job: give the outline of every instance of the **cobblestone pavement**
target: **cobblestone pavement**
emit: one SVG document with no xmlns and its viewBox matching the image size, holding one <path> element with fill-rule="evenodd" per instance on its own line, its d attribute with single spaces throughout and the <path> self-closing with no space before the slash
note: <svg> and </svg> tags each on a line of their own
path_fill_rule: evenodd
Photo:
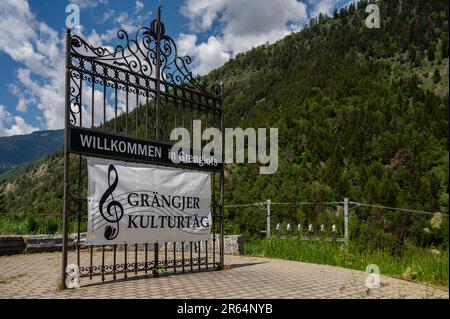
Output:
<svg viewBox="0 0 450 319">
<path fill-rule="evenodd" d="M 111 281 L 111 276 L 106 276 L 106 281 L 102 284 L 100 276 L 93 279 L 82 278 L 80 289 L 59 291 L 57 290 L 61 259 L 61 252 L 54 253 L 26 254 L 0 257 L 0 298 L 166 298 L 314 298 L 449 298 L 449 292 L 427 286 L 388 277 L 381 276 L 381 288 L 368 290 L 365 286 L 366 274 L 363 272 L 329 266 L 273 259 L 242 256 L 226 256 L 225 261 L 230 268 L 222 271 L 214 271 L 167 275 L 156 278 L 150 275 L 136 275 L 130 272 L 128 280 L 123 280 L 123 274 L 118 275 L 119 280 Z M 85 253 L 81 258 L 81 262 L 87 262 L 89 254 Z M 70 260 L 76 260 L 76 255 L 71 251 Z M 133 258 L 135 252 L 131 252 L 129 259 Z"/>
</svg>

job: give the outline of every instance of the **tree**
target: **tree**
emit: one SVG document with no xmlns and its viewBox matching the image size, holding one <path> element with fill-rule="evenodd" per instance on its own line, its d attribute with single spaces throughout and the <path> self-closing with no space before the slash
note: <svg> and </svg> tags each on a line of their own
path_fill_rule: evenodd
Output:
<svg viewBox="0 0 450 319">
<path fill-rule="evenodd" d="M 435 84 L 441 81 L 441 76 L 439 70 L 436 68 L 433 75 L 433 81 Z"/>
<path fill-rule="evenodd" d="M 427 57 L 430 62 L 434 61 L 435 59 L 435 51 L 433 46 L 431 46 L 427 51 Z"/>
<path fill-rule="evenodd" d="M 441 48 L 442 57 L 444 58 L 448 58 L 449 56 L 448 52 L 449 46 L 448 33 L 447 36 L 446 36 L 442 39 Z"/>
</svg>

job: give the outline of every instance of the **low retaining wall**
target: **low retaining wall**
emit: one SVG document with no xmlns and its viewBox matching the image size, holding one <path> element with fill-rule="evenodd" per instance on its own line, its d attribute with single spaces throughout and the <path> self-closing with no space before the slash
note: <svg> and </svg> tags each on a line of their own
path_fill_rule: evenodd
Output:
<svg viewBox="0 0 450 319">
<path fill-rule="evenodd" d="M 6 255 L 22 253 L 24 251 L 25 245 L 25 244 L 24 240 L 22 236 L 0 236 L 0 255 Z"/>
<path fill-rule="evenodd" d="M 26 253 L 35 253 L 61 251 L 63 238 L 61 235 L 27 235 L 25 236 L 0 236 L 0 255 L 8 255 Z M 224 253 L 230 255 L 241 255 L 244 251 L 244 238 L 240 235 L 226 235 L 224 238 Z M 68 245 L 69 249 L 74 249 L 77 241 L 77 234 L 72 234 L 69 236 Z M 81 233 L 80 240 L 81 248 L 86 248 L 86 233 Z M 220 243 L 220 236 L 216 235 L 215 251 L 218 252 Z M 208 251 L 212 253 L 213 243 L 212 239 L 208 241 Z M 175 247 L 175 251 L 181 251 L 182 247 L 181 243 L 177 243 Z M 167 247 L 168 251 L 173 251 L 173 243 L 168 243 Z M 205 249 L 205 243 L 203 240 L 200 244 L 201 251 Z M 135 245 L 130 245 L 126 248 L 132 251 L 135 249 Z M 154 245 L 148 245 L 148 251 L 154 251 Z M 138 250 L 145 250 L 145 245 L 138 245 Z M 160 251 L 165 249 L 164 245 L 160 245 L 159 247 Z M 125 247 L 121 245 L 117 248 L 122 251 Z M 185 249 L 189 249 L 189 243 L 185 243 Z M 107 246 L 107 249 L 112 249 L 112 246 Z M 197 248 L 197 243 L 195 243 L 195 251 Z"/>
</svg>

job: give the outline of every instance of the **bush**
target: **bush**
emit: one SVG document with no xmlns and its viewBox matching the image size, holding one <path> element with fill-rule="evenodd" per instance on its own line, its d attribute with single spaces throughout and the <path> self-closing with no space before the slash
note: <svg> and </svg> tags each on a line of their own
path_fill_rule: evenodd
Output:
<svg viewBox="0 0 450 319">
<path fill-rule="evenodd" d="M 39 223 L 35 216 L 36 215 L 30 214 L 32 215 L 28 215 L 25 220 L 25 228 L 27 232 L 27 233 L 32 234 L 36 233 L 38 231 L 39 227 Z"/>
</svg>

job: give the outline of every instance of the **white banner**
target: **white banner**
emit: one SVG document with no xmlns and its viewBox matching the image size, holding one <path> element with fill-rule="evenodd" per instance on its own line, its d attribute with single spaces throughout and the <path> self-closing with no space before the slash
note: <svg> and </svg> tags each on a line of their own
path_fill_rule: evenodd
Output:
<svg viewBox="0 0 450 319">
<path fill-rule="evenodd" d="M 88 229 L 87 240 L 88 244 L 97 245 L 127 244 L 165 242 L 201 241 L 210 239 L 211 221 L 210 207 L 211 203 L 211 186 L 209 173 L 196 172 L 100 159 L 88 159 Z"/>
</svg>

